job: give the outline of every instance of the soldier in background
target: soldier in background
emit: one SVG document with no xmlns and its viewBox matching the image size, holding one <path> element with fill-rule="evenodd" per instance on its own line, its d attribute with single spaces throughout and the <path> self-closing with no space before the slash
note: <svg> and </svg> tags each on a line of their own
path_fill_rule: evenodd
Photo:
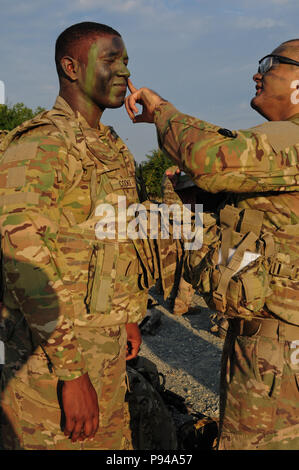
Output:
<svg viewBox="0 0 299 470">
<path fill-rule="evenodd" d="M 8 135 L 11 141 L 1 160 L 0 194 L 1 200 L 0 217 L 3 282 L 4 286 L 2 315 L 6 357 L 1 379 L 3 417 L 1 427 L 5 449 L 56 449 L 60 450 L 99 449 L 131 449 L 131 439 L 124 399 L 126 390 L 125 377 L 126 360 L 137 356 L 141 341 L 138 322 L 145 316 L 148 292 L 139 288 L 138 281 L 139 266 L 132 240 L 98 240 L 95 233 L 96 222 L 101 219 L 94 214 L 101 203 L 117 205 L 117 196 L 126 196 L 127 205 L 138 202 L 133 157 L 113 129 L 100 123 L 105 108 L 118 108 L 123 105 L 129 76 L 127 52 L 121 36 L 109 26 L 93 23 L 80 23 L 65 30 L 56 41 L 56 63 L 60 86 L 60 92 L 53 109 L 20 126 Z"/>
<path fill-rule="evenodd" d="M 169 297 L 170 307 L 174 315 L 182 315 L 188 312 L 194 293 L 192 285 L 185 280 L 183 274 L 184 255 L 183 242 L 182 245 L 182 254 L 180 262 L 178 264 L 174 285 L 171 293 Z M 170 206 L 172 204 L 178 204 L 182 207 L 182 201 L 180 197 L 174 189 L 173 185 L 167 174 L 175 173 L 178 168 L 176 165 L 167 169 L 163 177 L 161 185 L 162 187 L 162 202 Z"/>
<path fill-rule="evenodd" d="M 211 194 L 198 188 L 188 175 L 182 173 L 177 166 L 172 166 L 166 170 L 165 174 L 162 181 L 162 190 L 163 202 L 170 205 L 176 203 L 182 206 L 184 201 L 192 206 L 194 203 L 202 204 L 203 213 L 216 213 L 220 208 L 224 206 L 227 198 L 227 194 L 220 192 L 216 194 Z M 171 308 L 174 315 L 182 315 L 193 311 L 193 307 L 190 308 L 195 291 L 190 281 L 186 272 L 186 263 L 187 253 L 184 253 L 183 242 L 182 247 L 183 254 L 177 270 L 174 286 L 169 299 Z M 210 332 L 222 338 L 225 337 L 228 326 L 227 319 L 222 315 L 212 312 L 210 316 L 211 324 Z M 199 311 L 199 307 L 194 306 L 195 311 Z M 173 182 L 173 177 L 177 178 L 175 184 Z"/>
<path fill-rule="evenodd" d="M 147 88 L 136 89 L 128 83 L 132 94 L 126 100 L 127 111 L 133 122 L 151 122 L 156 124 L 160 148 L 188 173 L 200 188 L 212 193 L 223 191 L 232 193 L 231 202 L 220 211 L 219 217 L 204 217 L 204 245 L 198 253 L 190 252 L 188 263 L 193 284 L 207 298 L 217 311 L 225 314 L 229 320 L 229 328 L 224 346 L 220 393 L 220 432 L 219 449 L 299 449 L 298 381 L 299 299 L 299 182 L 299 101 L 298 97 L 299 79 L 299 38 L 284 43 L 259 61 L 258 72 L 252 77 L 257 88 L 250 105 L 270 122 L 246 130 L 232 131 L 181 113 L 171 104 Z M 138 111 L 135 102 L 143 105 L 142 113 L 135 117 Z"/>
</svg>

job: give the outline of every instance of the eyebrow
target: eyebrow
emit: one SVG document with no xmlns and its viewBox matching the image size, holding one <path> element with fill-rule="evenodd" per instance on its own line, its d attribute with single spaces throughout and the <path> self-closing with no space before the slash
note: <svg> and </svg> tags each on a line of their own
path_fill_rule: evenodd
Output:
<svg viewBox="0 0 299 470">
<path fill-rule="evenodd" d="M 104 51 L 103 50 L 103 54 L 101 54 L 105 57 L 111 58 L 115 57 L 119 55 L 119 51 L 110 51 L 109 53 Z M 128 60 L 129 58 L 127 54 L 123 57 Z"/>
</svg>

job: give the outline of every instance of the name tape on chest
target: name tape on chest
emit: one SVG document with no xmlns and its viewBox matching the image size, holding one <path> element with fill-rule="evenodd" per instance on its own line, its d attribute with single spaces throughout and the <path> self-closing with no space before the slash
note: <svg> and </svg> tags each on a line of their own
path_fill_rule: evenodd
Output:
<svg viewBox="0 0 299 470">
<path fill-rule="evenodd" d="M 136 188 L 136 184 L 134 179 L 132 178 L 122 178 L 117 181 L 111 183 L 114 190 L 123 189 L 132 189 Z"/>
</svg>

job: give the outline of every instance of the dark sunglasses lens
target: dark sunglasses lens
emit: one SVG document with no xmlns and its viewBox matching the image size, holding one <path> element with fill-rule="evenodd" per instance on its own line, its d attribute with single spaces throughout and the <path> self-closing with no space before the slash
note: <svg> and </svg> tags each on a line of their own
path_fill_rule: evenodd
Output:
<svg viewBox="0 0 299 470">
<path fill-rule="evenodd" d="M 264 74 L 269 71 L 273 63 L 273 57 L 266 57 L 266 58 L 262 60 L 263 61 L 259 64 L 258 71 L 259 73 Z"/>
</svg>

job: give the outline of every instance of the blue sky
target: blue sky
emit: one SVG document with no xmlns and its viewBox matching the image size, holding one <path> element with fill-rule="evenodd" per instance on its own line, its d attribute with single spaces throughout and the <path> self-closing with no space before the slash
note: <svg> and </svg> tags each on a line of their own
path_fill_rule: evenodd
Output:
<svg viewBox="0 0 299 470">
<path fill-rule="evenodd" d="M 110 25 L 121 33 L 127 47 L 132 81 L 137 86 L 147 86 L 159 92 L 162 96 L 170 101 L 181 111 L 232 129 L 246 128 L 263 122 L 263 118 L 250 108 L 250 100 L 255 92 L 252 76 L 256 72 L 258 59 L 270 52 L 283 41 L 299 37 L 299 0 L 46 0 L 0 0 L 1 22 L 0 56 L 1 60 L 0 80 L 4 81 L 6 100 L 11 104 L 22 102 L 32 108 L 39 106 L 51 108 L 58 91 L 58 84 L 54 62 L 54 49 L 56 37 L 67 27 L 80 21 L 94 21 Z M 144 160 L 146 154 L 158 147 L 154 127 L 148 124 L 132 125 L 123 109 L 116 110 L 106 110 L 102 119 L 104 123 L 113 125 L 132 151 L 137 161 Z"/>
</svg>

